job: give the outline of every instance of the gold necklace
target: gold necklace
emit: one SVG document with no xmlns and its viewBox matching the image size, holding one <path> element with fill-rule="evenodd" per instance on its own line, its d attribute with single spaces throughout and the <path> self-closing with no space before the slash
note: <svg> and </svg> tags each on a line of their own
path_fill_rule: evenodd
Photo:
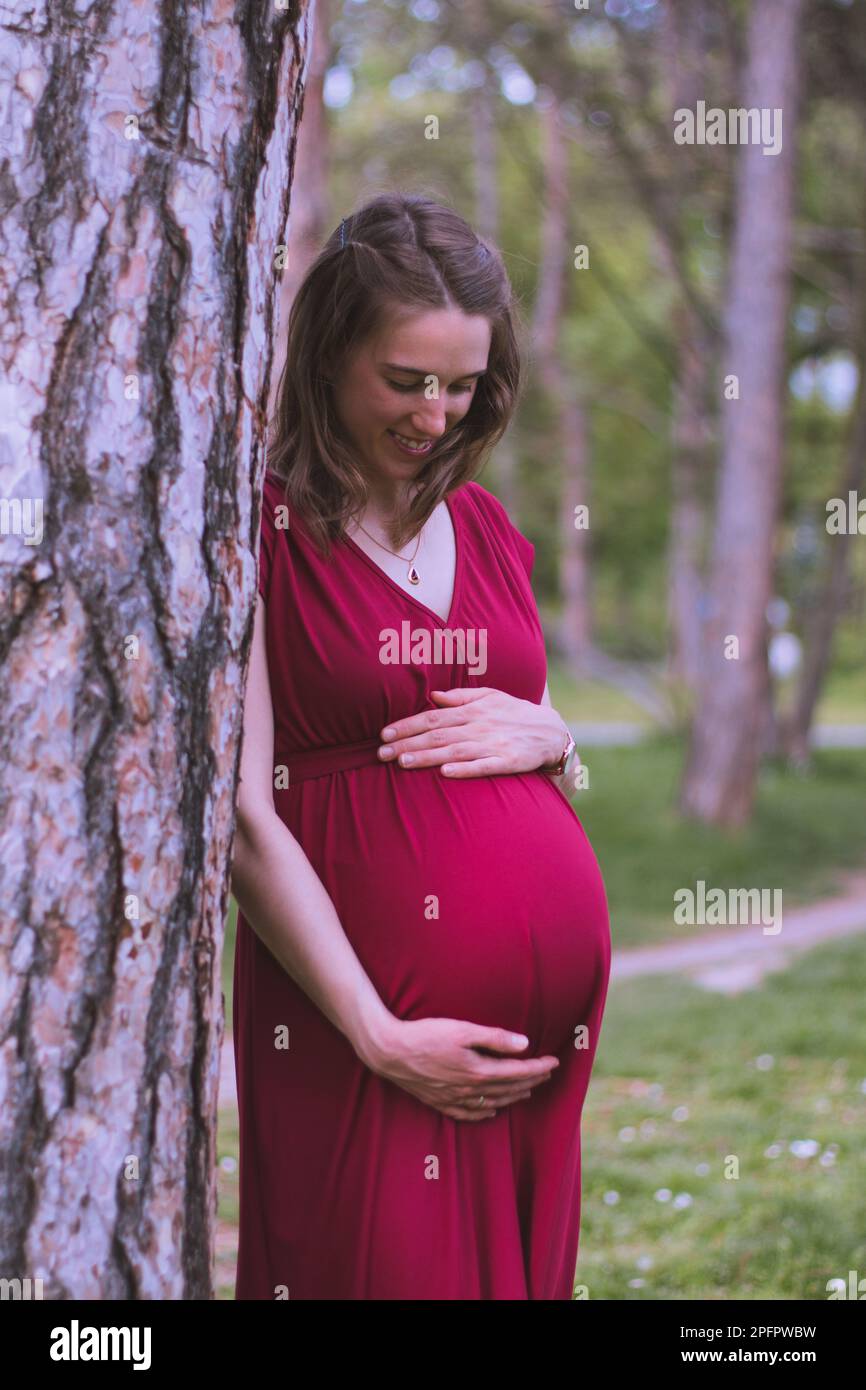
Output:
<svg viewBox="0 0 866 1390">
<path fill-rule="evenodd" d="M 421 580 L 420 574 L 414 563 L 415 556 L 417 555 L 421 540 L 421 533 L 419 533 L 418 540 L 414 553 L 409 561 L 408 578 L 409 582 L 416 586 Z M 358 522 L 358 527 L 371 539 L 384 550 L 405 562 L 407 558 L 385 546 L 373 536 Z"/>
</svg>

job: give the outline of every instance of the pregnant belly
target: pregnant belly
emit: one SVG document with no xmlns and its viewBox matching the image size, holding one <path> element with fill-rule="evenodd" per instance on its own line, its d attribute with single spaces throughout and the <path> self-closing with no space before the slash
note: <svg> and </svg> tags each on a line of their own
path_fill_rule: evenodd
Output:
<svg viewBox="0 0 866 1390">
<path fill-rule="evenodd" d="M 301 796 L 314 787 L 300 821 L 326 827 L 315 845 L 304 845 L 331 896 L 347 935 L 385 1005 L 399 1018 L 448 1017 L 520 1031 L 531 1039 L 526 1055 L 558 1051 L 573 1043 L 609 970 L 610 944 L 607 905 L 599 865 L 577 818 L 548 780 L 536 774 L 448 782 L 436 770 L 362 769 L 303 785 Z"/>
</svg>

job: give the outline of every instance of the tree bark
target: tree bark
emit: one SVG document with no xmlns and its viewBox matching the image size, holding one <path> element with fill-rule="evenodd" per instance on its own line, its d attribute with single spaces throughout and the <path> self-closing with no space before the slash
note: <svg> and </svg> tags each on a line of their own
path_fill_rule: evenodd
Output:
<svg viewBox="0 0 866 1390">
<path fill-rule="evenodd" d="M 718 409 L 711 383 L 716 366 L 717 341 L 699 314 L 695 313 L 687 296 L 681 294 L 673 315 L 677 354 L 671 426 L 671 504 L 668 555 L 668 604 L 670 639 L 669 673 L 694 697 L 701 676 L 705 574 L 704 554 L 707 525 L 706 495 L 712 466 L 712 447 L 716 438 Z M 686 5 L 668 2 L 662 10 L 662 57 L 668 110 L 693 109 L 707 88 L 709 77 L 705 46 L 709 15 L 705 0 L 692 0 Z M 679 147 L 671 164 L 671 181 L 678 202 L 687 207 L 689 187 L 695 176 L 694 148 Z M 673 265 L 679 243 L 671 244 L 659 227 L 665 267 L 673 283 L 678 280 Z"/>
<path fill-rule="evenodd" d="M 749 21 L 747 66 L 742 106 L 784 110 L 782 148 L 776 155 L 765 155 L 760 144 L 746 144 L 739 153 L 735 227 L 725 326 L 725 376 L 737 375 L 741 397 L 723 401 L 723 446 L 716 511 L 704 669 L 680 799 L 684 814 L 717 824 L 740 825 L 749 818 L 753 806 L 762 737 L 768 718 L 769 684 L 766 649 L 766 607 L 772 590 L 774 538 L 781 488 L 782 454 L 782 395 L 789 282 L 798 70 L 797 43 L 803 0 L 754 0 Z M 726 641 L 730 636 L 738 639 L 739 657 L 726 660 Z"/>
<path fill-rule="evenodd" d="M 575 673 L 579 671 L 591 639 L 589 591 L 589 530 L 574 528 L 574 506 L 589 503 L 588 484 L 587 436 L 584 407 L 574 383 L 566 380 L 559 354 L 559 338 L 564 296 L 564 274 L 569 245 L 567 144 L 561 128 L 560 101 L 551 91 L 541 113 L 544 167 L 545 195 L 541 236 L 540 273 L 533 318 L 533 337 L 540 385 L 553 420 L 561 466 L 560 515 L 562 519 L 563 548 L 559 582 L 563 600 L 558 646 Z"/>
<path fill-rule="evenodd" d="M 668 546 L 668 603 L 670 630 L 669 672 L 692 693 L 698 689 L 702 668 L 703 624 L 705 580 L 703 560 L 707 522 L 704 498 L 713 430 L 707 406 L 707 374 L 713 365 L 712 347 L 684 305 L 675 316 L 682 329 L 678 336 L 678 363 L 673 395 L 670 528 Z"/>
<path fill-rule="evenodd" d="M 845 533 L 826 537 L 827 564 L 826 580 L 819 598 L 809 614 L 805 638 L 803 663 L 793 709 L 788 718 L 781 721 L 780 741 L 787 757 L 798 767 L 807 764 L 811 756 L 810 735 L 816 707 L 829 669 L 835 633 L 850 593 L 850 575 L 853 547 L 860 534 Z M 850 491 L 858 494 L 866 481 L 866 271 L 861 260 L 857 291 L 857 344 L 858 388 L 852 412 L 850 438 L 837 495 L 847 501 Z"/>
<path fill-rule="evenodd" d="M 293 189 L 287 237 L 287 261 L 279 286 L 279 314 L 268 413 L 271 420 L 275 411 L 279 378 L 285 359 L 290 310 L 298 288 L 325 240 L 330 209 L 328 183 L 330 156 L 329 124 L 324 99 L 325 78 L 332 59 L 330 32 L 332 0 L 316 0 L 309 44 L 309 57 L 304 88 L 302 117 L 297 135 L 292 181 Z"/>
<path fill-rule="evenodd" d="M 43 506 L 44 534 L 36 545 L 5 529 L 0 547 L 4 794 L 0 800 L 0 1009 L 0 1269 L 6 1278 L 41 1278 L 46 1299 L 207 1299 L 213 1296 L 217 1089 L 223 1025 L 220 964 L 227 904 L 244 687 L 254 612 L 265 418 L 276 290 L 275 256 L 285 228 L 310 16 L 307 0 L 280 11 L 260 0 L 147 13 L 110 6 L 52 19 L 39 0 L 2 35 L 4 70 L 25 73 L 11 92 L 13 133 L 4 164 L 6 261 L 18 283 L 3 294 L 8 368 L 0 441 L 6 506 Z"/>
</svg>

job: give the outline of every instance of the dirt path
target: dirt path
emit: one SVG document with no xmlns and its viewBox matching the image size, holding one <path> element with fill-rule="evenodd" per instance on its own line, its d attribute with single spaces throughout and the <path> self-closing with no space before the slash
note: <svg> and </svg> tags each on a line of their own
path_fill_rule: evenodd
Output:
<svg viewBox="0 0 866 1390">
<path fill-rule="evenodd" d="M 733 994 L 758 986 L 766 974 L 786 968 L 795 955 L 829 940 L 866 931 L 866 872 L 846 874 L 843 878 L 844 891 L 838 896 L 782 913 L 781 930 L 775 935 L 764 934 L 760 924 L 728 927 L 685 926 L 681 928 L 682 938 L 653 946 L 612 953 L 611 981 L 659 973 L 682 973 L 700 986 L 720 993 Z"/>
</svg>

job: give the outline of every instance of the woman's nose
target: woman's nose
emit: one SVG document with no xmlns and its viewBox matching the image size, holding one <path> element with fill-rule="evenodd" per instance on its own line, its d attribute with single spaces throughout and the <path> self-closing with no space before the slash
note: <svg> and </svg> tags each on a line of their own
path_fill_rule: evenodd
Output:
<svg viewBox="0 0 866 1390">
<path fill-rule="evenodd" d="M 447 424 L 445 404 L 443 400 L 429 400 L 423 408 L 419 408 L 412 412 L 413 427 L 419 435 L 434 438 L 444 434 Z"/>
</svg>

